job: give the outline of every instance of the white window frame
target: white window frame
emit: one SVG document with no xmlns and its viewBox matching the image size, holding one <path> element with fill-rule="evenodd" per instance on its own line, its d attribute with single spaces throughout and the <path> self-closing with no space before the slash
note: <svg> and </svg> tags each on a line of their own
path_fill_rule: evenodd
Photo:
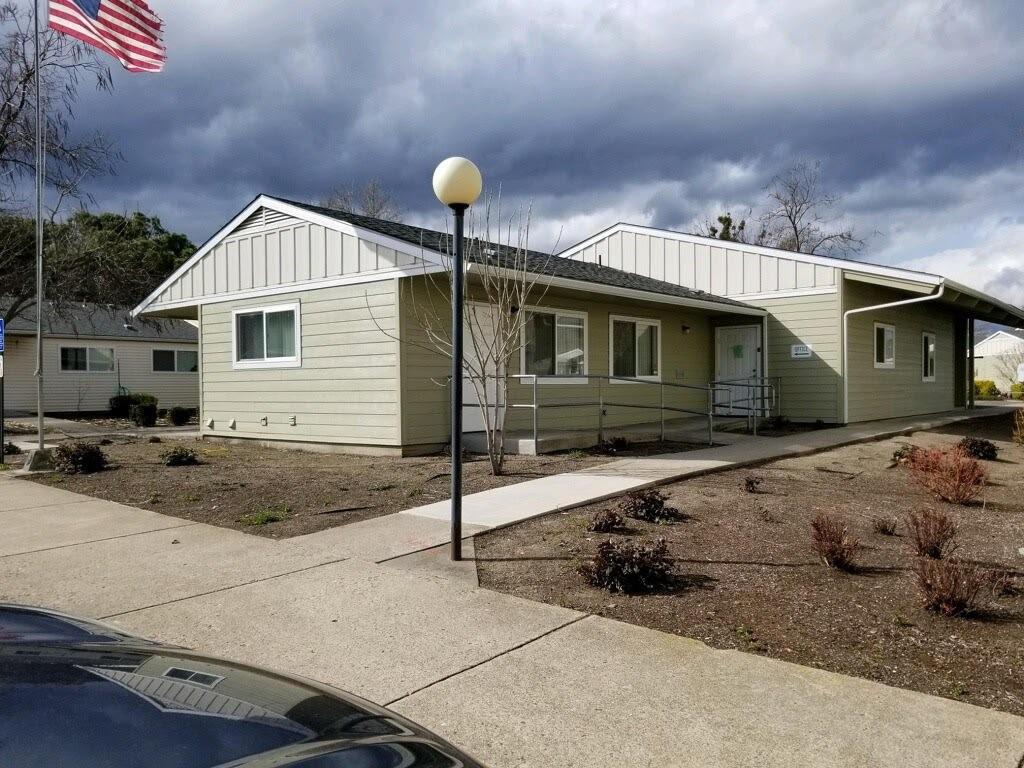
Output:
<svg viewBox="0 0 1024 768">
<path fill-rule="evenodd" d="M 188 371 L 178 370 L 178 360 L 179 354 L 187 352 L 192 352 L 196 354 L 197 358 L 197 370 L 198 368 L 198 350 L 174 349 L 155 347 L 151 349 L 150 360 L 151 358 L 151 372 L 158 375 L 176 374 L 193 375 L 197 375 L 199 371 Z M 154 354 L 157 352 L 170 352 L 174 353 L 174 370 L 168 371 L 159 371 L 155 369 L 155 365 Z"/>
<path fill-rule="evenodd" d="M 223 676 L 216 675 L 200 670 L 195 670 L 184 667 L 171 666 L 167 668 L 161 676 L 167 679 L 179 682 L 184 682 L 201 687 L 211 689 L 224 680 Z M 170 676 L 171 671 L 178 671 L 190 673 L 191 676 L 197 674 L 215 678 L 214 682 L 210 683 L 205 683 L 193 680 L 191 678 L 184 678 L 177 676 Z"/>
<path fill-rule="evenodd" d="M 63 374 L 88 374 L 111 375 L 117 372 L 118 362 L 115 348 L 102 347 L 76 344 L 59 345 L 58 352 L 57 363 L 58 371 Z M 64 369 L 62 364 L 63 356 L 63 349 L 86 349 L 86 370 Z M 109 351 L 113 362 L 113 367 L 109 370 L 91 370 L 92 355 L 89 353 L 93 350 L 100 350 Z"/>
<path fill-rule="evenodd" d="M 232 340 L 232 365 L 234 369 L 255 369 L 294 368 L 301 367 L 301 314 L 299 302 L 285 304 L 256 306 L 236 309 L 232 312 L 231 334 Z M 238 354 L 237 321 L 238 315 L 245 314 L 264 313 L 264 351 L 266 351 L 266 314 L 285 311 L 294 311 L 294 343 L 295 355 L 287 357 L 258 359 L 254 360 L 238 360 Z"/>
<path fill-rule="evenodd" d="M 520 310 L 521 321 L 520 326 L 520 352 L 519 369 L 521 373 L 527 376 L 532 375 L 526 372 L 526 337 L 525 332 L 526 314 L 531 312 L 555 315 L 556 328 L 558 315 L 579 318 L 583 319 L 583 374 L 576 376 L 568 376 L 542 377 L 537 380 L 540 385 L 555 384 L 588 384 L 588 380 L 582 377 L 589 376 L 589 313 L 582 311 L 540 306 L 528 306 Z M 529 384 L 532 379 L 523 379 L 525 383 Z"/>
<path fill-rule="evenodd" d="M 872 358 L 875 369 L 895 369 L 896 365 L 896 325 L 889 323 L 874 322 L 873 326 L 872 335 Z M 877 341 L 879 328 L 885 329 L 892 332 L 892 359 L 885 359 L 883 363 L 878 361 L 878 354 Z M 883 337 L 883 358 L 884 356 L 884 335 Z"/>
<path fill-rule="evenodd" d="M 937 333 L 929 331 L 924 331 L 921 336 L 922 342 L 921 348 L 922 354 L 922 382 L 931 383 L 936 382 L 937 362 Z"/>
<path fill-rule="evenodd" d="M 662 351 L 663 343 L 661 321 L 658 319 L 610 314 L 608 321 L 608 376 L 614 376 L 614 321 L 631 322 L 636 324 L 638 334 L 640 325 L 654 326 L 657 330 L 657 360 L 658 374 L 653 376 L 634 376 L 637 380 L 658 382 L 662 381 Z M 634 384 L 639 382 L 628 381 L 612 378 L 610 383 L 625 384 Z M 635 370 L 639 366 L 635 364 Z"/>
</svg>

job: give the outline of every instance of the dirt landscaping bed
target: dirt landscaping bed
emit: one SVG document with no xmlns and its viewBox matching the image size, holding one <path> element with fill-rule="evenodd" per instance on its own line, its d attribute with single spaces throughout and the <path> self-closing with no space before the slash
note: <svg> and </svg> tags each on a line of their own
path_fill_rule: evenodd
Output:
<svg viewBox="0 0 1024 768">
<path fill-rule="evenodd" d="M 585 531 L 593 512 L 616 507 L 615 500 L 546 516 L 476 537 L 479 583 L 489 588 L 702 640 L 713 647 L 743 650 L 1024 715 L 1024 555 L 1024 448 L 1010 443 L 1010 418 L 999 417 L 896 439 L 847 447 L 816 455 L 682 481 L 659 489 L 688 517 L 680 522 L 659 525 L 628 519 L 629 531 L 611 537 Z M 948 618 L 925 610 L 917 588 L 916 557 L 910 546 L 905 514 L 926 509 L 946 511 L 958 522 L 959 557 L 1012 575 L 1010 593 L 984 593 L 984 610 L 965 618 Z M 901 445 L 951 446 L 965 434 L 997 441 L 999 460 L 982 462 L 989 476 L 982 505 L 958 506 L 939 501 L 914 483 L 907 468 L 892 465 L 893 452 Z M 671 592 L 640 595 L 613 594 L 588 585 L 575 569 L 607 538 L 649 542 L 663 536 L 681 577 Z M 824 567 L 811 548 L 811 520 L 821 512 L 843 518 L 860 541 L 858 572 L 847 574 Z M 874 531 L 875 517 L 898 517 L 897 535 L 889 536 Z M 761 478 L 758 493 L 745 490 L 747 477 Z"/>
<path fill-rule="evenodd" d="M 165 437 L 161 443 L 149 443 L 144 439 L 122 438 L 102 447 L 111 465 L 106 471 L 88 475 L 45 474 L 29 478 L 37 482 L 178 517 L 277 538 L 295 536 L 387 514 L 449 498 L 449 459 L 441 455 L 418 458 L 365 457 L 269 448 L 252 445 L 220 445 L 191 440 L 177 441 Z M 596 451 L 573 451 L 536 457 L 507 456 L 505 475 L 492 477 L 486 457 L 470 456 L 465 465 L 464 490 L 466 494 L 606 463 L 614 458 L 660 451 L 673 452 L 704 447 L 682 443 L 632 445 L 610 457 Z M 176 444 L 195 449 L 201 462 L 198 466 L 166 467 L 160 455 Z M 8 456 L 8 464 L 19 466 L 24 457 Z"/>
</svg>

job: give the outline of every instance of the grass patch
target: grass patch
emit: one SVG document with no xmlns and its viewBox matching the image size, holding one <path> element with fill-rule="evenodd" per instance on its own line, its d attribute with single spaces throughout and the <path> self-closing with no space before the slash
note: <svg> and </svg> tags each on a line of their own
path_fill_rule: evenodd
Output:
<svg viewBox="0 0 1024 768">
<path fill-rule="evenodd" d="M 261 509 L 257 511 L 244 516 L 238 520 L 244 525 L 253 526 L 263 526 L 269 524 L 286 520 L 290 517 L 290 508 L 285 505 L 278 505 Z"/>
</svg>

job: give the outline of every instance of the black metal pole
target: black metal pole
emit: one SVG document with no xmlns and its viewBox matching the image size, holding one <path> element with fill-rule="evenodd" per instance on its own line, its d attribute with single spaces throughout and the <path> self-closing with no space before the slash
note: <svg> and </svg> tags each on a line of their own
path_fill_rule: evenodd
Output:
<svg viewBox="0 0 1024 768">
<path fill-rule="evenodd" d="M 464 274 L 463 235 L 465 204 L 450 205 L 454 213 L 454 248 L 452 270 L 452 357 L 451 390 L 451 561 L 462 561 L 462 476 L 463 358 L 463 312 Z"/>
</svg>

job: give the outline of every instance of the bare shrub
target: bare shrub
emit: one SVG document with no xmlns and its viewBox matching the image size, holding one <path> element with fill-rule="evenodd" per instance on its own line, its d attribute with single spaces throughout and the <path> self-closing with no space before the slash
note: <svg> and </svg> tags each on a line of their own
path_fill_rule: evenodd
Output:
<svg viewBox="0 0 1024 768">
<path fill-rule="evenodd" d="M 744 486 L 747 493 L 757 493 L 764 480 L 764 478 L 752 475 L 748 475 L 744 481 Z"/>
<path fill-rule="evenodd" d="M 898 521 L 896 517 L 888 517 L 881 516 L 873 518 L 872 525 L 874 531 L 879 534 L 888 536 L 892 536 L 896 535 L 898 525 Z"/>
<path fill-rule="evenodd" d="M 622 514 L 629 517 L 655 523 L 663 523 L 678 520 L 683 517 L 679 511 L 672 507 L 666 506 L 667 497 L 658 490 L 650 488 L 629 492 L 620 502 L 617 510 Z"/>
<path fill-rule="evenodd" d="M 812 533 L 812 546 L 822 562 L 828 567 L 847 572 L 855 570 L 855 556 L 859 546 L 859 541 L 850 533 L 844 520 L 825 514 L 818 514 L 811 523 Z"/>
<path fill-rule="evenodd" d="M 972 564 L 959 559 L 954 558 L 947 560 L 922 559 L 917 564 L 917 583 L 926 609 L 947 616 L 960 616 L 972 613 L 979 608 L 978 598 L 980 591 L 990 583 L 988 574 Z"/>
<path fill-rule="evenodd" d="M 955 540 L 957 532 L 957 525 L 948 515 L 940 511 L 928 510 L 909 514 L 906 519 L 906 526 L 910 534 L 912 545 L 919 556 L 935 559 L 941 559 L 951 554 L 957 549 L 958 545 Z"/>
<path fill-rule="evenodd" d="M 628 594 L 650 592 L 670 587 L 676 579 L 675 567 L 668 555 L 667 544 L 663 538 L 650 543 L 617 542 L 609 540 L 600 543 L 595 554 L 579 566 L 578 571 L 592 585 L 606 589 L 610 592 L 620 592 Z"/>
<path fill-rule="evenodd" d="M 620 513 L 615 510 L 608 509 L 597 511 L 591 518 L 587 527 L 588 531 L 600 533 L 607 533 L 620 532 L 626 529 L 626 522 L 624 517 Z"/>
<path fill-rule="evenodd" d="M 933 449 L 920 449 L 912 454 L 908 462 L 915 480 L 922 486 L 944 501 L 962 505 L 975 500 L 982 492 L 986 479 L 985 471 L 977 460 L 970 457 L 958 449 L 949 450 Z"/>
</svg>

